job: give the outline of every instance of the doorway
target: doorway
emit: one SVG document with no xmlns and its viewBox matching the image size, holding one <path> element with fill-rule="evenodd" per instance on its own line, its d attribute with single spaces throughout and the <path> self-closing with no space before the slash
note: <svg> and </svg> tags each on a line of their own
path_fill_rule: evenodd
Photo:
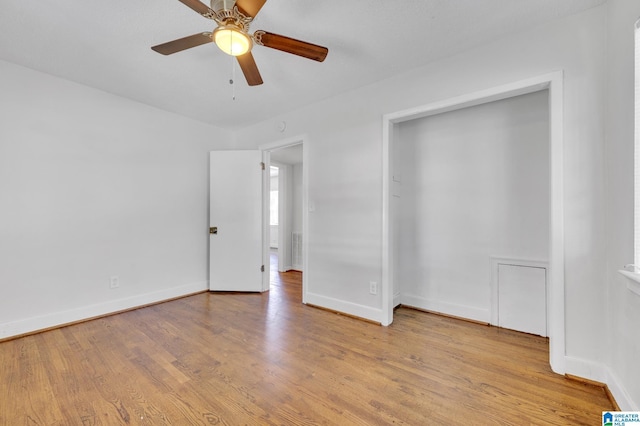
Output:
<svg viewBox="0 0 640 426">
<path fill-rule="evenodd" d="M 383 215 L 382 244 L 383 248 L 382 283 L 382 302 L 381 323 L 388 326 L 393 320 L 394 296 L 396 287 L 394 266 L 395 262 L 395 213 L 393 206 L 394 185 L 399 178 L 393 169 L 393 158 L 396 153 L 398 138 L 398 124 L 413 120 L 531 93 L 548 90 L 549 142 L 549 230 L 548 240 L 549 266 L 547 280 L 547 318 L 549 341 L 549 359 L 552 370 L 563 375 L 565 371 L 564 296 L 563 183 L 562 165 L 563 137 L 563 75 L 560 71 L 437 102 L 413 109 L 385 115 L 383 121 Z"/>
<path fill-rule="evenodd" d="M 270 280 L 278 274 L 290 271 L 304 272 L 306 264 L 306 243 L 305 239 L 307 222 L 307 174 L 304 166 L 305 160 L 305 153 L 304 138 L 300 137 L 261 146 L 264 162 L 269 168 L 269 177 L 266 181 L 264 191 L 265 217 L 263 235 L 265 259 L 264 264 L 266 269 L 263 280 L 263 286 L 265 290 L 269 288 Z M 306 274 L 302 274 L 302 301 L 305 302 L 306 280 Z"/>
</svg>

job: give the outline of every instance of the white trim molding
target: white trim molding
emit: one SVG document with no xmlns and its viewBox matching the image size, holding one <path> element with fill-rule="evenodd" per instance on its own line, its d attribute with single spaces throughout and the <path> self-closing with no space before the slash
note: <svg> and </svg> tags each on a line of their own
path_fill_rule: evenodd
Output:
<svg viewBox="0 0 640 426">
<path fill-rule="evenodd" d="M 0 339 L 12 337 L 73 323 L 116 313 L 189 295 L 209 290 L 209 281 L 200 281 L 158 291 L 137 295 L 81 307 L 69 310 L 56 312 L 41 316 L 28 318 L 0 324 Z"/>
<path fill-rule="evenodd" d="M 631 397 L 626 390 L 619 379 L 606 365 L 599 363 L 590 361 L 574 357 L 566 356 L 566 374 L 570 374 L 578 377 L 582 377 L 605 384 L 608 388 L 618 405 L 622 411 L 640 411 L 640 407 L 634 403 Z"/>
<path fill-rule="evenodd" d="M 640 273 L 623 270 L 619 270 L 618 272 L 627 278 L 627 289 L 632 292 L 639 296 L 640 296 Z"/>
<path fill-rule="evenodd" d="M 304 303 L 352 316 L 378 323 L 381 316 L 381 310 L 367 306 L 350 302 L 313 293 L 307 291 L 306 300 Z"/>
<path fill-rule="evenodd" d="M 408 307 L 435 313 L 472 320 L 477 322 L 489 324 L 489 310 L 477 307 L 450 303 L 431 299 L 416 295 L 406 294 L 402 294 L 401 304 Z"/>
</svg>

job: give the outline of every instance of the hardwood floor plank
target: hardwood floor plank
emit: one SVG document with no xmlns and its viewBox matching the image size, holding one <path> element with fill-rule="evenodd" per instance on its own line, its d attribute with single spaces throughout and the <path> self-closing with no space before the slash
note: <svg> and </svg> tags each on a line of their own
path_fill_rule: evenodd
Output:
<svg viewBox="0 0 640 426">
<path fill-rule="evenodd" d="M 268 425 L 483 424 L 599 424 L 602 410 L 614 409 L 602 388 L 553 374 L 548 365 L 548 341 L 543 338 L 399 307 L 392 326 L 383 327 L 301 304 L 301 273 L 272 273 L 272 291 L 262 294 L 205 293 L 0 343 L 0 424 L 157 425 L 263 424 Z"/>
</svg>

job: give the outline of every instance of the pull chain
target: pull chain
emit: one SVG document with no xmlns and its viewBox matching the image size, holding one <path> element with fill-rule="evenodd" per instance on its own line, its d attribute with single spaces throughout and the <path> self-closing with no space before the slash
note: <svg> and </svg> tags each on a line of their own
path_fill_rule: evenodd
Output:
<svg viewBox="0 0 640 426">
<path fill-rule="evenodd" d="M 229 81 L 230 84 L 232 89 L 232 100 L 235 101 L 235 87 L 234 83 L 235 77 L 235 56 L 231 56 L 231 68 L 232 72 L 231 74 L 231 78 Z M 233 36 L 229 38 L 229 51 L 233 53 Z"/>
<path fill-rule="evenodd" d="M 232 89 L 232 100 L 236 101 L 234 100 L 236 99 L 235 94 L 235 87 L 234 83 L 235 77 L 235 57 L 231 56 L 232 65 L 231 67 L 232 69 L 231 78 L 229 81 L 230 84 Z"/>
</svg>

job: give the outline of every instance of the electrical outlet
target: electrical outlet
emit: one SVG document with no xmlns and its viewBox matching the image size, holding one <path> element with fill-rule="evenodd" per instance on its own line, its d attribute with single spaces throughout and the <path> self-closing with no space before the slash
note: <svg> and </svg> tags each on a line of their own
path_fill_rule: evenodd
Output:
<svg viewBox="0 0 640 426">
<path fill-rule="evenodd" d="M 370 294 L 375 295 L 377 294 L 377 282 L 371 281 L 370 282 Z"/>
<path fill-rule="evenodd" d="M 117 276 L 111 276 L 110 279 L 110 287 L 111 289 L 118 288 L 119 286 L 119 277 Z"/>
</svg>

